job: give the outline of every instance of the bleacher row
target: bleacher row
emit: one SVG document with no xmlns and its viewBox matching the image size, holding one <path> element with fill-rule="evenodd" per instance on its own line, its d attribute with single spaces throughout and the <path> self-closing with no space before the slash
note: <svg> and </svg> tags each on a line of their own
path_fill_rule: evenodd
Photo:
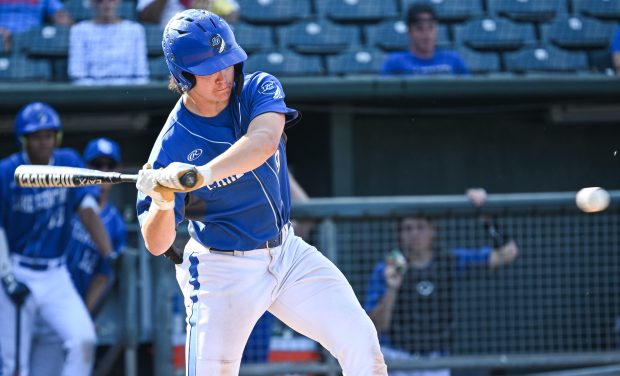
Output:
<svg viewBox="0 0 620 376">
<path fill-rule="evenodd" d="M 620 19 L 620 0 L 431 0 L 437 11 L 440 24 L 438 31 L 438 47 L 458 50 L 473 74 L 549 72 L 604 72 L 611 64 L 609 44 Z M 409 0 L 241 0 L 241 19 L 234 27 L 237 39 L 249 55 L 245 71 L 265 70 L 277 75 L 324 75 L 371 74 L 379 72 L 387 52 L 408 49 L 407 27 L 404 20 Z M 0 45 L 0 80 L 23 80 L 66 81 L 69 28 L 44 26 L 14 36 L 11 51 Z M 162 30 L 159 25 L 145 24 L 151 80 L 166 79 L 168 73 L 162 56 L 161 43 Z M 90 0 L 66 0 L 65 7 L 77 21 L 91 18 Z M 118 13 L 124 18 L 136 20 L 135 2 L 123 0 Z"/>
</svg>

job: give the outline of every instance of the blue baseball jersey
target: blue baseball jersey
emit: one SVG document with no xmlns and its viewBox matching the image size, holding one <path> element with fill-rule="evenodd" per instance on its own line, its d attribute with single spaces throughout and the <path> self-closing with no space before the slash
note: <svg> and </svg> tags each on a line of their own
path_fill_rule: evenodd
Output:
<svg viewBox="0 0 620 376">
<path fill-rule="evenodd" d="M 56 258 L 64 255 L 71 237 L 71 223 L 82 200 L 88 193 L 98 198 L 98 190 L 94 187 L 62 188 L 26 188 L 17 186 L 14 181 L 14 172 L 18 165 L 29 164 L 26 152 L 18 152 L 0 161 L 0 226 L 5 228 L 10 252 L 33 258 Z M 55 149 L 49 165 L 77 167 L 83 167 L 80 157 L 73 149 Z"/>
<path fill-rule="evenodd" d="M 464 62 L 456 52 L 444 50 L 437 50 L 432 58 L 428 59 L 419 58 L 407 51 L 400 52 L 396 52 L 389 54 L 384 63 L 381 73 L 385 75 L 421 75 L 444 74 L 450 74 L 461 75 L 468 74 L 469 72 Z"/>
<path fill-rule="evenodd" d="M 611 51 L 612 53 L 616 53 L 620 52 L 620 26 L 618 26 L 615 31 L 612 39 L 611 46 Z"/>
<path fill-rule="evenodd" d="M 277 152 L 255 170 L 223 179 L 188 194 L 175 193 L 175 217 L 178 225 L 191 212 L 189 220 L 189 231 L 192 237 L 204 246 L 227 250 L 251 250 L 262 246 L 267 241 L 275 238 L 283 226 L 289 222 L 290 198 L 284 136 L 282 137 Z M 227 107 L 215 117 L 203 117 L 190 112 L 180 99 L 170 114 L 152 149 L 148 162 L 156 169 L 176 161 L 200 165 L 204 165 L 228 149 L 241 137 L 247 133 L 250 122 L 259 115 L 270 112 L 286 114 L 287 122 L 295 121 L 300 115 L 296 110 L 288 108 L 283 100 L 285 96 L 280 82 L 273 76 L 263 72 L 246 75 L 242 93 L 238 96 L 232 95 Z M 150 206 L 151 198 L 139 192 L 137 203 L 138 218 L 141 222 Z"/>
<path fill-rule="evenodd" d="M 96 274 L 101 274 L 107 276 L 111 276 L 113 271 L 108 263 L 102 256 L 91 237 L 79 219 L 75 218 L 72 223 L 73 227 L 72 238 L 67 251 L 67 266 L 75 286 L 80 295 L 84 298 L 93 278 Z M 118 211 L 114 206 L 108 204 L 100 211 L 100 217 L 110 237 L 115 254 L 120 254 L 125 244 L 126 238 L 125 224 L 122 217 Z"/>
</svg>

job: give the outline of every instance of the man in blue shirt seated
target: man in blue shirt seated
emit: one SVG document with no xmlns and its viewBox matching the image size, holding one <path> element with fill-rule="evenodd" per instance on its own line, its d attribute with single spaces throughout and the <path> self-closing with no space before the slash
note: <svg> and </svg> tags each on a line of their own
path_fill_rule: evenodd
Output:
<svg viewBox="0 0 620 376">
<path fill-rule="evenodd" d="M 388 55 L 382 69 L 382 74 L 387 75 L 452 74 L 462 75 L 470 73 L 464 62 L 456 51 L 436 50 L 437 30 L 437 24 L 436 13 L 432 5 L 425 3 L 414 3 L 409 8 L 407 15 L 408 34 L 410 39 L 409 51 L 396 52 Z"/>
</svg>

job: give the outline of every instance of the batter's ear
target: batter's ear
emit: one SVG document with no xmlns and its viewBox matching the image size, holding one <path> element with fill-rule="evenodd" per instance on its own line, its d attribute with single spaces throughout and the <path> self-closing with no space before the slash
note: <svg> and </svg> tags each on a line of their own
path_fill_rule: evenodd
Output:
<svg viewBox="0 0 620 376">
<path fill-rule="evenodd" d="M 19 136 L 18 139 L 20 145 L 24 150 L 27 146 L 27 138 L 24 136 Z"/>
<path fill-rule="evenodd" d="M 59 147 L 61 145 L 62 141 L 63 134 L 62 131 L 58 131 L 56 134 L 56 147 Z"/>
</svg>

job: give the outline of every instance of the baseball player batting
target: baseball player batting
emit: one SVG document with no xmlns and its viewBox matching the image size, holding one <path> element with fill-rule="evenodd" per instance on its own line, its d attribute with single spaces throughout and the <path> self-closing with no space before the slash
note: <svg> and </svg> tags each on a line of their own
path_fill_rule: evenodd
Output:
<svg viewBox="0 0 620 376">
<path fill-rule="evenodd" d="M 362 308 L 345 276 L 314 247 L 295 235 L 289 221 L 290 197 L 283 130 L 300 120 L 300 113 L 286 106 L 282 86 L 274 76 L 263 72 L 244 74 L 242 70 L 247 55 L 237 43 L 228 23 L 209 11 L 191 9 L 177 14 L 165 27 L 162 43 L 171 78 L 171 85 L 182 94 L 157 139 L 145 168 L 140 171 L 136 185 L 139 191 L 137 209 L 145 244 L 152 254 L 159 255 L 165 252 L 174 240 L 177 225 L 184 219 L 185 202 L 202 205 L 202 215 L 189 221 L 190 238 L 183 251 L 183 262 L 176 266 L 177 279 L 185 298 L 187 321 L 187 375 L 237 375 L 244 345 L 256 321 L 267 310 L 293 329 L 319 342 L 337 358 L 345 374 L 355 376 L 388 375 L 373 324 Z M 198 184 L 191 189 L 180 184 L 179 176 L 194 167 L 198 172 Z"/>
<path fill-rule="evenodd" d="M 61 338 L 66 355 L 62 371 L 64 375 L 89 375 L 92 368 L 96 337 L 94 328 L 84 304 L 74 287 L 65 265 L 64 254 L 71 236 L 71 222 L 77 212 L 99 250 L 106 256 L 111 250 L 110 240 L 99 218 L 96 198 L 99 192 L 92 187 L 66 188 L 28 188 L 16 186 L 13 177 L 16 167 L 23 164 L 56 165 L 83 167 L 78 154 L 71 149 L 56 149 L 61 137 L 61 126 L 59 118 L 55 110 L 43 103 L 30 103 L 18 113 L 15 123 L 15 132 L 23 150 L 0 161 L 0 269 L 3 288 L 0 294 L 0 346 L 4 375 L 28 376 L 30 371 L 28 360 L 35 319 L 38 314 Z"/>
</svg>

